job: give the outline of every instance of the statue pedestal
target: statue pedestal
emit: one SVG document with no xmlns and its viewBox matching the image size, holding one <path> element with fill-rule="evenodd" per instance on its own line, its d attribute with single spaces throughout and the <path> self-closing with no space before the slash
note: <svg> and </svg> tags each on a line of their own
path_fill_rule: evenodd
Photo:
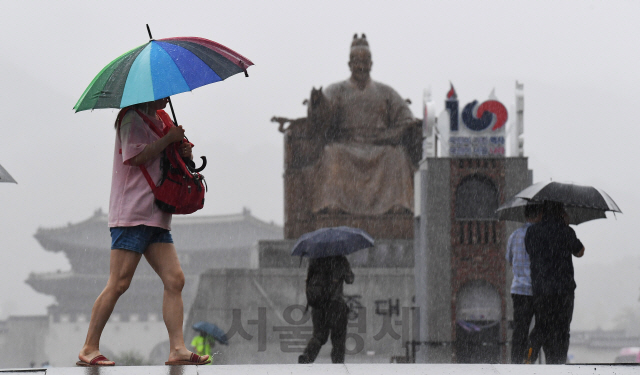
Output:
<svg viewBox="0 0 640 375">
<path fill-rule="evenodd" d="M 394 240 L 376 240 L 374 248 L 360 250 L 347 256 L 347 258 L 352 268 L 405 268 L 410 269 L 413 273 L 414 261 L 414 240 L 407 240 L 398 239 Z M 286 268 L 303 268 L 305 271 L 308 264 L 308 258 L 295 257 L 290 255 L 296 240 L 260 240 L 258 245 L 259 269 Z"/>
<path fill-rule="evenodd" d="M 414 235 L 413 214 L 407 213 L 405 214 L 388 214 L 376 216 L 364 216 L 345 214 L 310 214 L 303 218 L 293 218 L 285 221 L 285 238 L 292 239 L 296 239 L 305 233 L 326 227 L 348 226 L 364 230 L 376 239 L 399 239 L 412 240 Z"/>
</svg>

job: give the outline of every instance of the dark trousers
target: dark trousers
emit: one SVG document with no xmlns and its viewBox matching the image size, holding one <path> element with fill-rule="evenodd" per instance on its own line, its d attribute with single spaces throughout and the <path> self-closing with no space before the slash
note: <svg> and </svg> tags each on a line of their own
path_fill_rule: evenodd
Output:
<svg viewBox="0 0 640 375">
<path fill-rule="evenodd" d="M 331 357 L 332 363 L 344 363 L 346 346 L 346 338 L 349 308 L 344 301 L 333 301 L 327 305 L 324 309 L 312 308 L 313 335 L 299 359 L 298 363 L 310 363 L 314 362 L 319 353 L 321 348 L 328 340 L 330 335 L 332 344 Z"/>
<path fill-rule="evenodd" d="M 570 337 L 570 325 L 572 318 L 574 303 L 574 294 L 561 294 L 559 295 L 546 295 L 534 296 L 534 308 L 536 319 L 535 325 L 530 337 L 530 346 L 533 350 L 532 362 L 536 359 L 539 354 L 540 347 L 544 349 L 546 364 L 564 364 L 566 363 Z"/>
<path fill-rule="evenodd" d="M 529 335 L 529 330 L 532 319 L 534 315 L 534 309 L 533 296 L 511 294 L 513 303 L 513 327 L 511 353 L 511 363 L 516 364 L 523 364 L 527 354 Z"/>
</svg>

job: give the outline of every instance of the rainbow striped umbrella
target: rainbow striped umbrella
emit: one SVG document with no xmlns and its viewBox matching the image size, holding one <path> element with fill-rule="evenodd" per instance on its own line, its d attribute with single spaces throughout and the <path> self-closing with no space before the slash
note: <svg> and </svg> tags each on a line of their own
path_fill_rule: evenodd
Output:
<svg viewBox="0 0 640 375">
<path fill-rule="evenodd" d="M 253 64 L 249 59 L 222 45 L 207 39 L 195 37 L 177 37 L 157 40 L 152 39 L 147 43 L 125 53 L 108 64 L 93 80 L 84 92 L 74 107 L 75 112 L 91 109 L 106 108 L 122 108 L 135 104 L 153 101 L 197 88 L 205 85 L 223 80 L 242 71 L 248 76 L 246 69 Z"/>
</svg>

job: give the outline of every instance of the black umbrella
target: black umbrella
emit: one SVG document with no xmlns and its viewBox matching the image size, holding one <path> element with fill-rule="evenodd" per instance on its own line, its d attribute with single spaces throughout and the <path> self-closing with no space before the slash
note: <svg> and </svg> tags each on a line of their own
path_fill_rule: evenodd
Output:
<svg viewBox="0 0 640 375">
<path fill-rule="evenodd" d="M 344 255 L 347 255 L 361 249 L 372 247 L 374 246 L 374 239 L 367 233 L 360 229 L 343 226 L 337 227 L 322 228 L 313 232 L 307 233 L 302 235 L 293 247 L 291 255 L 304 257 L 315 258 Z"/>
<path fill-rule="evenodd" d="M 551 201 L 561 203 L 568 207 L 577 207 L 593 209 L 604 211 L 622 212 L 608 194 L 601 190 L 590 186 L 585 186 L 568 183 L 563 183 L 552 181 L 535 183 L 514 196 L 536 202 Z"/>
<path fill-rule="evenodd" d="M 17 183 L 7 171 L 0 165 L 0 182 Z"/>
<path fill-rule="evenodd" d="M 499 207 L 496 211 L 499 220 L 506 220 L 520 222 L 525 222 L 527 221 L 524 214 L 525 207 L 529 205 L 541 205 L 541 203 L 532 201 L 517 197 L 512 197 Z M 565 206 L 565 210 L 570 218 L 570 224 L 579 224 L 588 221 L 597 219 L 606 218 L 605 211 L 597 209 Z"/>
</svg>

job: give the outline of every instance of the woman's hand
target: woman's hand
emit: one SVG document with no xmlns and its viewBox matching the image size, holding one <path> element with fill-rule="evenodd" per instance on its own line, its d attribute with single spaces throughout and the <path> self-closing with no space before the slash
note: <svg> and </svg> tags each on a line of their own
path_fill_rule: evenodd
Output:
<svg viewBox="0 0 640 375">
<path fill-rule="evenodd" d="M 180 157 L 186 158 L 193 159 L 192 150 L 193 146 L 190 142 L 186 141 L 179 146 Z"/>
<path fill-rule="evenodd" d="M 181 142 L 184 138 L 185 130 L 180 126 L 175 126 L 170 128 L 168 132 L 161 138 L 145 147 L 139 154 L 125 162 L 125 164 L 133 166 L 138 166 L 146 163 L 154 158 L 163 151 L 166 147 L 175 142 Z"/>
<path fill-rule="evenodd" d="M 172 126 L 164 137 L 167 137 L 170 142 L 169 143 L 177 142 L 182 140 L 183 139 L 184 139 L 185 132 L 181 124 L 178 126 Z"/>
</svg>

